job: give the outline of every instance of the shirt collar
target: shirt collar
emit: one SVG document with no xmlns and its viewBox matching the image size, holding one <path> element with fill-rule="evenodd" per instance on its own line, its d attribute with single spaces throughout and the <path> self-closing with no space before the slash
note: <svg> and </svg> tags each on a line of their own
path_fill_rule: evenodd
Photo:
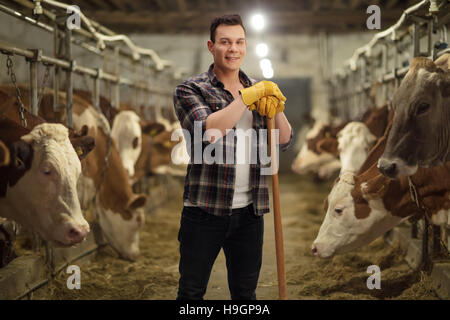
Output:
<svg viewBox="0 0 450 320">
<path fill-rule="evenodd" d="M 214 86 L 218 86 L 222 88 L 224 87 L 223 83 L 218 79 L 214 71 L 214 63 L 210 65 L 208 72 L 208 76 L 211 82 Z M 240 69 L 239 72 L 239 76 L 241 83 L 245 86 L 243 87 L 248 87 L 252 85 L 252 83 L 249 77 Z"/>
</svg>

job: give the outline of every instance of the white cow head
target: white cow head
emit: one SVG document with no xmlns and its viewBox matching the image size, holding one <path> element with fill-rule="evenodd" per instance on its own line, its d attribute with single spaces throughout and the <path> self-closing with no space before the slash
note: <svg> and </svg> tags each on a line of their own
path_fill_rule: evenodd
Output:
<svg viewBox="0 0 450 320">
<path fill-rule="evenodd" d="M 114 119 L 111 131 L 111 136 L 117 145 L 122 162 L 129 176 L 130 177 L 134 176 L 135 166 L 141 152 L 142 146 L 142 133 L 139 116 L 133 111 L 127 111 L 129 110 L 119 112 Z"/>
<path fill-rule="evenodd" d="M 354 173 L 343 171 L 327 198 L 326 216 L 320 228 L 319 233 L 312 246 L 312 250 L 315 255 L 324 258 L 330 257 L 335 254 L 346 253 L 368 244 L 400 222 L 402 218 L 392 216 L 385 208 L 381 198 L 373 197 L 369 195 L 365 195 L 355 199 L 352 194 L 355 187 Z M 364 183 L 361 188 L 364 189 Z"/>
<path fill-rule="evenodd" d="M 340 153 L 341 169 L 343 171 L 347 171 L 354 172 L 358 171 L 366 159 L 370 149 L 376 140 L 376 138 L 370 131 L 364 123 L 360 122 L 350 122 L 337 134 L 338 142 L 338 149 Z"/>
<path fill-rule="evenodd" d="M 84 240 L 89 231 L 89 225 L 82 215 L 77 192 L 77 181 L 81 173 L 81 166 L 80 161 L 68 137 L 68 129 L 60 124 L 53 124 L 45 123 L 36 126 L 29 134 L 22 136 L 21 141 L 15 152 L 14 162 L 25 164 L 31 160 L 30 167 L 18 181 L 15 185 L 9 187 L 6 198 L 0 200 L 7 209 L 0 204 L 0 209 L 10 218 L 35 231 L 44 239 L 61 246 L 71 246 Z"/>
</svg>

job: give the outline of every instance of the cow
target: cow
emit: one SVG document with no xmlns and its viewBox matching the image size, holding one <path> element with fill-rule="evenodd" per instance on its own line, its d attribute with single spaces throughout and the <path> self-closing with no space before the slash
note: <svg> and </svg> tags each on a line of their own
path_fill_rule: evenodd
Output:
<svg viewBox="0 0 450 320">
<path fill-rule="evenodd" d="M 74 94 L 73 99 L 73 127 L 79 131 L 87 130 L 88 134 L 95 138 L 95 149 L 88 154 L 81 162 L 82 172 L 77 187 L 81 208 L 85 211 L 93 202 L 97 218 L 103 234 L 108 242 L 119 254 L 123 258 L 130 260 L 136 260 L 139 254 L 139 231 L 146 220 L 142 209 L 146 201 L 146 195 L 133 193 L 127 173 L 122 163 L 116 144 L 110 137 L 111 130 L 108 120 L 88 102 Z M 38 113 L 47 120 L 51 122 L 66 123 L 67 116 L 65 109 L 53 111 L 53 90 L 47 89 L 43 91 L 42 101 Z M 24 105 L 29 106 L 27 87 L 21 87 Z M 66 101 L 66 96 L 64 92 L 59 92 L 59 99 L 63 105 Z M 6 91 L 3 86 L 0 91 Z"/>
<path fill-rule="evenodd" d="M 310 172 L 319 173 L 322 179 L 331 176 L 332 174 L 340 169 L 339 161 L 336 155 L 330 152 L 323 152 L 317 148 L 317 142 L 323 138 L 331 135 L 330 131 L 326 131 L 331 127 L 320 121 L 316 121 L 313 127 L 306 133 L 306 140 L 298 154 L 291 165 L 291 169 L 298 174 L 306 174 Z"/>
<path fill-rule="evenodd" d="M 11 152 L 10 164 L 0 167 L 0 212 L 2 217 L 15 221 L 29 229 L 38 233 L 43 239 L 51 242 L 57 246 L 72 246 L 84 240 L 90 230 L 89 225 L 82 215 L 77 190 L 77 181 L 81 174 L 81 164 L 73 145 L 69 139 L 69 130 L 61 124 L 42 123 L 35 126 L 31 130 L 23 127 L 11 119 L 1 116 L 0 121 L 0 137 Z"/>
<path fill-rule="evenodd" d="M 390 126 L 389 125 L 384 136 L 378 140 L 358 172 L 345 171 L 339 176 L 325 202 L 326 215 L 318 234 L 312 246 L 312 252 L 317 256 L 324 258 L 354 250 L 369 243 L 395 226 L 411 215 L 423 215 L 424 211 L 420 210 L 415 202 L 411 200 L 409 181 L 406 177 L 396 180 L 386 177 L 379 172 L 377 166 L 377 161 L 385 149 Z M 449 216 L 450 210 L 450 161 L 441 166 L 427 169 L 421 168 L 411 177 L 419 198 L 419 205 L 425 209 L 426 216 L 431 219 L 432 223 L 439 225 L 450 224 Z"/>
<path fill-rule="evenodd" d="M 121 160 L 132 182 L 135 174 L 135 166 L 141 153 L 143 136 L 145 133 L 153 136 L 165 129 L 163 125 L 153 121 L 142 121 L 138 114 L 134 111 L 132 107 L 125 103 L 120 103 L 120 109 L 118 110 L 112 106 L 108 99 L 100 95 L 100 108 L 103 114 L 108 120 L 111 127 L 111 136 L 118 148 Z M 75 90 L 75 94 L 89 102 L 92 96 L 90 92 L 81 90 Z"/>
<path fill-rule="evenodd" d="M 445 54 L 434 62 L 424 57 L 413 58 L 410 63 L 410 68 L 393 96 L 392 107 L 395 112 L 391 131 L 388 138 L 386 148 L 378 163 L 379 170 L 385 175 L 391 178 L 397 179 L 401 177 L 414 175 L 420 167 L 426 168 L 443 165 L 450 160 L 450 132 L 449 128 L 450 120 L 450 81 L 449 62 L 450 54 Z"/>
</svg>

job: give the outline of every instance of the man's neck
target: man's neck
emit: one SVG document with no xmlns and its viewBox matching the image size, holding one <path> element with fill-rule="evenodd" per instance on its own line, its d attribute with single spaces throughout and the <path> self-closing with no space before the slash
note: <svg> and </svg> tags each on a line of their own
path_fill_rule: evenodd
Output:
<svg viewBox="0 0 450 320">
<path fill-rule="evenodd" d="M 238 70 L 228 71 L 223 70 L 214 66 L 214 72 L 217 77 L 225 86 L 225 87 L 234 86 L 238 85 L 240 83 L 239 72 L 239 68 Z"/>
</svg>

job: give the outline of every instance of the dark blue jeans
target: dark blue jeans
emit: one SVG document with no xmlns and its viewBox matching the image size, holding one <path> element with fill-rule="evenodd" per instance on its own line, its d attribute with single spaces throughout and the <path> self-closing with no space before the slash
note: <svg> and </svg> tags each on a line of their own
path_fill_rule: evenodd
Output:
<svg viewBox="0 0 450 320">
<path fill-rule="evenodd" d="M 214 262 L 221 248 L 223 248 L 226 260 L 229 288 L 232 300 L 256 300 L 255 292 L 259 276 L 262 260 L 262 255 L 264 224 L 263 217 L 254 215 L 252 204 L 247 207 L 233 210 L 233 214 L 229 216 L 214 216 L 197 207 L 183 207 L 181 223 L 178 239 L 180 243 L 180 259 L 179 268 L 180 276 L 177 300 L 202 300 L 206 290 Z"/>
</svg>

